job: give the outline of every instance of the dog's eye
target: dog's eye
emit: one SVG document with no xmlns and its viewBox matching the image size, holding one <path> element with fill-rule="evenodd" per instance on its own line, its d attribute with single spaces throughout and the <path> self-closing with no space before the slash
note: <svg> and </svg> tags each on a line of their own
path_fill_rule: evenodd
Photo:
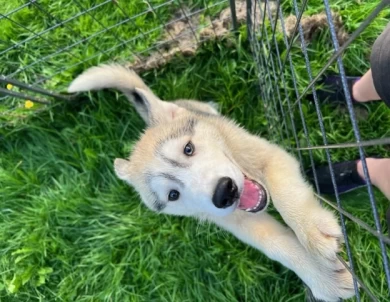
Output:
<svg viewBox="0 0 390 302">
<path fill-rule="evenodd" d="M 169 192 L 168 199 L 170 201 L 177 201 L 179 199 L 180 193 L 176 190 L 172 190 Z"/>
<path fill-rule="evenodd" d="M 184 150 L 184 154 L 188 156 L 192 156 L 195 150 L 194 145 L 190 142 L 185 146 Z"/>
</svg>

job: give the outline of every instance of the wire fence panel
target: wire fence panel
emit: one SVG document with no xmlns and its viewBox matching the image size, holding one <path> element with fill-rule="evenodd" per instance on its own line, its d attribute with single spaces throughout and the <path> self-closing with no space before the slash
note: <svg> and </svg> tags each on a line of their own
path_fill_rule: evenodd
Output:
<svg viewBox="0 0 390 302">
<path fill-rule="evenodd" d="M 49 91 L 54 90 L 61 92 L 74 76 L 89 66 L 108 61 L 116 61 L 143 70 L 162 66 L 177 54 L 193 55 L 196 48 L 206 40 L 218 38 L 228 26 L 219 17 L 221 11 L 230 10 L 228 0 L 208 1 L 194 1 L 190 4 L 179 0 L 154 0 L 125 2 L 112 0 L 104 0 L 89 2 L 75 0 L 64 3 L 47 1 L 31 0 L 16 8 L 17 2 L 6 2 L 0 11 L 0 27 L 4 30 L 0 37 L 0 55 L 2 59 L 0 90 L 0 106 L 9 110 L 1 110 L 0 117 L 9 120 L 12 115 L 17 116 L 21 114 L 20 110 L 24 105 L 23 100 L 43 104 L 51 104 L 52 98 L 58 98 L 58 94 Z M 31 26 L 28 18 L 33 18 L 36 22 L 39 26 Z M 228 20 L 232 14 L 226 14 Z M 41 95 L 45 89 L 48 93 Z"/>
<path fill-rule="evenodd" d="M 108 61 L 120 62 L 138 70 L 147 70 L 163 66 L 178 54 L 194 55 L 197 48 L 205 41 L 221 37 L 232 29 L 236 32 L 241 24 L 245 23 L 260 88 L 259 99 L 263 104 L 270 140 L 276 142 L 295 154 L 305 174 L 313 174 L 313 185 L 322 204 L 338 211 L 345 243 L 345 251 L 340 259 L 353 276 L 357 301 L 388 301 L 390 288 L 390 269 L 387 249 L 390 243 L 384 218 L 383 207 L 378 201 L 371 182 L 366 157 L 375 155 L 390 143 L 390 137 L 370 135 L 361 124 L 361 117 L 351 96 L 347 75 L 350 71 L 364 73 L 363 69 L 355 68 L 356 61 L 365 57 L 376 36 L 388 21 L 390 0 L 384 0 L 369 4 L 361 15 L 349 16 L 341 12 L 349 6 L 341 1 L 320 0 L 310 1 L 233 0 L 193 1 L 191 5 L 181 0 L 160 0 L 128 1 L 104 0 L 89 2 L 75 0 L 64 2 L 30 0 L 18 6 L 6 2 L 0 10 L 0 55 L 2 59 L 0 74 L 0 121 L 9 121 L 20 114 L 19 108 L 33 106 L 31 102 L 44 106 L 53 104 L 53 100 L 70 101 L 72 97 L 61 93 L 74 76 L 92 65 Z M 366 181 L 364 199 L 369 207 L 364 215 L 349 205 L 347 199 L 339 191 L 335 169 L 335 162 L 352 158 L 360 160 L 364 177 Z M 344 108 L 335 113 L 333 107 L 323 102 L 319 91 L 320 83 L 325 76 L 337 73 L 340 77 Z M 322 164 L 328 168 L 334 196 L 325 195 L 321 191 L 317 169 Z M 376 269 L 380 285 L 367 284 L 366 272 Z M 363 265 L 360 257 L 369 255 L 372 249 L 376 262 Z M 39 20 L 40 27 L 30 25 L 26 16 Z M 357 239 L 363 232 L 372 238 L 365 243 Z M 344 19 L 347 23 L 354 18 L 359 20 L 343 26 Z M 309 292 L 307 299 L 314 300 Z M 237 14 L 245 9 L 244 15 Z"/>
<path fill-rule="evenodd" d="M 311 39 L 316 29 L 314 25 L 315 19 L 308 20 L 315 12 L 308 1 L 270 1 L 248 0 L 248 31 L 254 59 L 256 63 L 261 91 L 260 99 L 264 103 L 265 113 L 268 120 L 270 138 L 294 152 L 302 165 L 312 172 L 318 196 L 321 201 L 339 212 L 345 243 L 346 255 L 344 264 L 354 277 L 354 283 L 357 301 L 378 301 L 379 295 L 363 282 L 361 265 L 358 250 L 351 239 L 351 223 L 358 225 L 361 230 L 368 232 L 377 239 L 375 244 L 381 256 L 380 264 L 376 263 L 387 284 L 382 286 L 384 290 L 384 297 L 389 297 L 390 281 L 388 251 L 389 239 L 384 232 L 385 213 L 380 213 L 369 174 L 364 147 L 389 144 L 389 137 L 376 137 L 363 138 L 359 129 L 359 122 L 352 100 L 347 80 L 343 57 L 352 48 L 355 41 L 375 21 L 379 14 L 384 17 L 389 1 L 382 1 L 372 8 L 349 36 L 341 40 L 344 28 L 339 26 L 340 20 L 331 8 L 340 8 L 339 4 L 326 0 L 322 2 L 322 16 L 316 15 L 317 21 L 322 18 L 321 30 L 317 37 L 321 42 L 321 53 L 315 44 L 315 38 Z M 370 204 L 372 214 L 368 223 L 345 209 L 344 196 L 339 194 L 334 168 L 336 160 L 346 156 L 343 152 L 350 154 L 353 147 L 356 160 L 360 159 L 366 181 L 366 202 Z M 323 77 L 336 72 L 340 75 L 345 110 L 343 115 L 348 117 L 346 125 L 350 130 L 353 141 L 335 142 L 331 123 L 328 119 L 329 108 L 318 95 L 318 88 Z M 328 166 L 333 187 L 335 193 L 333 198 L 321 194 L 316 167 L 320 161 Z M 318 57 L 326 48 L 328 57 L 318 64 Z"/>
</svg>

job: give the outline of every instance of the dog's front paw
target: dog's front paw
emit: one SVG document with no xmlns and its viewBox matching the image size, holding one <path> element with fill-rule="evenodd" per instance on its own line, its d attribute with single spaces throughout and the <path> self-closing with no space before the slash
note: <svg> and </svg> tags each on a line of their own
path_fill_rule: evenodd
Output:
<svg viewBox="0 0 390 302">
<path fill-rule="evenodd" d="M 299 229 L 295 232 L 300 242 L 312 255 L 316 255 L 327 259 L 332 262 L 337 260 L 337 252 L 339 252 L 341 243 L 343 242 L 343 236 L 338 222 L 333 213 L 321 207 L 317 207 L 311 211 L 308 211 L 305 215 Z"/>
<path fill-rule="evenodd" d="M 344 266 L 338 259 L 332 265 L 326 264 L 323 266 L 319 265 L 317 268 L 317 272 L 314 272 L 313 276 L 307 276 L 310 280 L 308 285 L 312 292 L 315 298 L 325 301 L 339 301 L 339 299 L 347 299 L 353 297 L 355 293 L 352 275 Z"/>
</svg>

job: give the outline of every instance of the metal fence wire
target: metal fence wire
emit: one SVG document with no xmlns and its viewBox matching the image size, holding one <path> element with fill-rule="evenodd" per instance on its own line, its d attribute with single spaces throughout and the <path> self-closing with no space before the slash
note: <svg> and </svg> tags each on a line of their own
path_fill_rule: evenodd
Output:
<svg viewBox="0 0 390 302">
<path fill-rule="evenodd" d="M 24 105 L 17 99 L 51 106 L 53 98 L 70 101 L 71 96 L 61 95 L 52 90 L 61 91 L 71 80 L 73 76 L 89 66 L 113 59 L 117 62 L 129 64 L 135 69 L 146 70 L 160 66 L 167 62 L 177 53 L 191 55 L 202 42 L 222 36 L 230 26 L 232 17 L 228 0 L 205 1 L 195 0 L 188 4 L 182 0 L 155 0 L 133 1 L 105 0 L 86 2 L 74 0 L 58 4 L 54 1 L 30 0 L 19 6 L 17 1 L 3 3 L 0 9 L 0 27 L 6 29 L 0 37 L 0 56 L 2 60 L 2 67 L 0 71 L 0 105 L 9 109 L 0 111 L 0 120 L 9 120 L 22 114 L 17 110 Z M 32 26 L 26 21 L 26 16 L 40 21 L 41 27 Z M 237 19 L 232 20 L 237 27 Z"/>
<path fill-rule="evenodd" d="M 96 1 L 91 5 L 75 0 L 62 4 L 72 8 L 73 15 L 63 16 L 60 10 L 53 9 L 51 1 L 30 0 L 17 7 L 5 4 L 0 9 L 0 28 L 13 27 L 14 37 L 0 35 L 0 55 L 2 59 L 0 74 L 0 116 L 12 119 L 22 105 L 21 100 L 50 105 L 53 99 L 69 101 L 72 97 L 58 92 L 61 85 L 58 80 L 69 79 L 68 84 L 75 74 L 98 62 L 113 59 L 117 61 L 133 59 L 131 67 L 147 69 L 157 67 L 167 61 L 175 52 L 188 53 L 204 41 L 225 34 L 227 29 L 236 30 L 245 21 L 248 38 L 259 78 L 259 101 L 263 102 L 265 115 L 268 121 L 269 139 L 277 141 L 296 154 L 302 166 L 310 167 L 313 173 L 318 198 L 324 203 L 338 211 L 345 241 L 346 256 L 341 260 L 353 275 L 357 301 L 379 301 L 378 293 L 362 282 L 359 255 L 363 249 L 356 249 L 351 242 L 349 228 L 355 226 L 354 230 L 368 233 L 374 238 L 365 249 L 367 253 L 375 245 L 381 253 L 381 267 L 372 267 L 385 277 L 380 286 L 389 297 L 390 285 L 390 271 L 387 247 L 390 243 L 390 239 L 384 232 L 384 213 L 379 211 L 370 179 L 365 155 L 367 147 L 389 145 L 389 137 L 377 137 L 363 138 L 359 129 L 359 125 L 347 82 L 343 58 L 355 41 L 390 3 L 390 0 L 382 0 L 359 24 L 350 35 L 340 39 L 337 22 L 331 9 L 330 0 L 322 0 L 323 16 L 328 29 L 322 40 L 328 42 L 327 61 L 319 67 L 313 68 L 313 59 L 317 55 L 308 41 L 309 30 L 304 27 L 303 19 L 314 12 L 307 11 L 308 1 L 233 0 L 193 1 L 191 8 L 182 0 L 171 0 L 165 1 L 153 0 L 137 1 L 137 15 L 129 15 L 125 1 L 111 0 Z M 345 208 L 344 197 L 338 194 L 333 166 L 335 161 L 335 151 L 351 154 L 356 153 L 362 164 L 364 175 L 367 180 L 365 197 L 371 208 L 372 220 L 366 221 Z M 317 95 L 317 83 L 330 70 L 337 70 L 341 76 L 346 108 L 344 115 L 349 117 L 346 127 L 351 129 L 355 140 L 335 143 L 325 110 Z M 320 193 L 315 169 L 318 157 L 328 164 L 335 193 L 334 199 Z M 28 14 L 43 21 L 40 29 L 20 21 L 20 14 Z M 181 21 L 188 25 L 188 30 L 176 32 L 169 27 Z M 46 49 L 38 59 L 35 55 L 37 40 L 39 47 Z M 101 22 L 101 14 L 110 14 L 109 22 Z M 308 116 L 315 117 L 316 125 L 308 124 Z M 314 144 L 313 136 L 322 138 L 322 144 Z M 173 18 L 167 19 L 166 11 L 176 12 Z M 311 94 L 312 104 L 308 109 L 307 96 Z M 125 35 L 116 29 L 126 26 Z M 139 27 L 140 23 L 150 22 L 150 26 Z M 146 47 L 138 46 L 141 39 Z M 203 15 L 200 21 L 194 17 Z M 70 35 L 79 39 L 68 39 Z M 240 14 L 245 8 L 244 17 Z M 154 59 L 148 61 L 151 55 Z"/>
<path fill-rule="evenodd" d="M 376 293 L 371 291 L 359 278 L 359 259 L 353 251 L 350 240 L 350 234 L 347 230 L 347 222 L 352 222 L 359 225 L 361 229 L 376 237 L 382 255 L 382 267 L 387 283 L 385 287 L 390 290 L 390 273 L 387 246 L 390 242 L 383 230 L 384 213 L 379 213 L 368 171 L 364 147 L 372 146 L 385 145 L 389 143 L 389 138 L 375 138 L 367 140 L 362 139 L 348 85 L 342 56 L 354 41 L 390 3 L 390 1 L 381 1 L 367 16 L 341 46 L 330 6 L 329 0 L 323 0 L 323 7 L 329 32 L 328 41 L 331 45 L 328 59 L 320 69 L 313 71 L 310 52 L 307 39 L 307 30 L 302 21 L 307 8 L 308 0 L 283 2 L 247 0 L 247 28 L 258 73 L 261 99 L 264 103 L 265 113 L 268 120 L 270 137 L 287 142 L 286 147 L 295 152 L 300 160 L 303 167 L 305 160 L 311 165 L 318 197 L 322 202 L 334 208 L 339 212 L 348 260 L 348 265 L 343 261 L 354 277 L 354 283 L 357 301 L 368 300 L 378 301 Z M 357 148 L 365 176 L 368 201 L 371 206 L 374 227 L 345 210 L 343 201 L 337 190 L 332 150 Z M 316 83 L 332 68 L 340 73 L 350 125 L 345 125 L 353 130 L 354 141 L 346 142 L 341 144 L 331 143 L 332 134 L 325 124 L 326 115 L 322 111 L 322 104 L 318 99 Z M 325 160 L 329 168 L 335 193 L 335 202 L 321 195 L 318 183 L 315 166 L 314 152 L 323 151 Z M 317 118 L 317 127 L 309 129 L 307 122 L 307 104 L 307 97 L 310 93 L 314 104 L 314 111 Z M 287 29 L 285 16 L 286 12 L 286 5 L 294 16 L 295 25 Z M 304 66 L 297 66 L 292 55 L 292 49 L 298 49 L 303 59 Z M 312 132 L 319 132 L 322 139 L 322 145 L 314 145 L 311 138 Z M 306 76 L 302 79 L 302 69 L 298 74 L 297 70 L 304 67 Z M 281 29 L 283 44 L 277 37 Z M 366 294 L 362 300 L 362 291 L 358 291 L 359 285 Z"/>
</svg>

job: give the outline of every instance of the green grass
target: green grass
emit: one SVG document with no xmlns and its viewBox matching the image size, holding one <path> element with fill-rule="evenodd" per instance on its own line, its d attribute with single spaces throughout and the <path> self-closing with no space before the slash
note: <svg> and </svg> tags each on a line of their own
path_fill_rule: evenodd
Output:
<svg viewBox="0 0 390 302">
<path fill-rule="evenodd" d="M 20 117 L 8 113 L 0 133 L 0 301 L 276 301 L 304 301 L 304 291 L 301 281 L 290 271 L 212 225 L 196 223 L 193 219 L 156 215 L 142 206 L 134 191 L 115 177 L 112 164 L 114 158 L 127 156 L 145 125 L 124 98 L 112 92 L 100 92 L 87 95 L 69 104 L 59 103 L 38 113 L 19 108 L 16 102 L 6 104 L 3 110 L 13 109 Z M 231 45 L 223 42 L 206 44 L 195 58 L 177 60 L 163 68 L 143 75 L 158 95 L 165 99 L 188 98 L 217 101 L 221 106 L 223 113 L 240 122 L 249 130 L 285 145 L 295 145 L 294 139 L 281 141 L 280 131 L 268 131 L 270 117 L 260 101 L 257 72 L 243 28 L 239 41 Z M 359 276 L 381 302 L 389 297 L 383 271 L 378 241 L 347 219 L 347 229 Z M 357 75 L 368 69 L 369 48 L 387 21 L 385 11 L 353 45 L 344 56 L 347 73 Z M 337 143 L 354 141 L 347 112 L 342 108 L 323 106 L 322 110 L 329 142 Z M 367 118 L 358 121 L 364 139 L 388 136 L 390 115 L 382 103 L 364 105 Z M 32 39 L 27 48 L 2 55 L 4 69 L 7 74 L 20 65 L 53 52 L 57 45 L 43 45 Z M 121 61 L 129 55 L 130 46 L 72 68 L 45 83 L 45 87 L 62 90 L 75 75 L 87 67 L 114 57 Z M 341 13 L 349 31 L 354 30 L 376 3 L 360 5 L 354 1 L 339 1 L 332 4 Z M 342 203 L 346 210 L 373 226 L 373 220 L 365 189 L 342 196 Z M 315 75 L 330 56 L 332 47 L 326 40 L 329 34 L 324 32 L 309 46 L 312 71 Z M 20 79 L 30 81 L 76 63 L 68 55 L 45 64 L 37 64 L 22 74 Z M 323 144 L 314 107 L 306 102 L 303 109 L 312 144 Z M 18 14 L 19 21 L 40 30 L 47 27 L 49 21 L 36 11 L 23 11 Z M 0 19 L 0 41 L 19 41 L 26 38 L 26 33 Z M 308 79 L 298 44 L 292 53 L 300 91 L 307 85 Z M 40 1 L 54 13 L 61 11 L 61 20 L 74 15 L 76 7 L 66 2 L 56 1 L 52 3 Z M 68 25 L 79 34 L 87 36 L 97 30 L 88 18 L 81 18 Z M 102 7 L 97 16 L 106 27 L 117 22 L 119 17 L 108 8 Z M 66 28 L 61 28 L 51 36 L 62 46 L 77 40 Z M 332 160 L 354 159 L 358 154 L 356 148 L 331 151 Z M 71 50 L 81 58 L 97 53 L 89 43 Z M 376 195 L 384 229 L 384 214 L 389 202 L 376 190 Z M 102 49 L 111 47 L 117 42 L 109 35 L 103 35 L 96 41 Z M 154 16 L 138 21 L 146 29 L 156 26 L 158 21 Z M 385 146 L 366 149 L 368 154 L 390 155 Z M 300 118 L 295 110 L 294 120 L 297 126 L 299 140 L 305 142 Z M 143 10 L 145 2 L 126 6 L 130 15 Z M 123 37 L 134 35 L 134 28 L 122 26 L 116 32 Z M 159 35 L 146 40 L 132 46 L 147 49 Z M 290 72 L 286 72 L 289 96 L 295 101 Z M 320 12 L 321 1 L 310 1 L 309 12 Z M 325 152 L 315 151 L 314 158 L 317 163 L 326 162 Z M 16 7 L 22 1 L 10 1 L 6 11 Z M 308 166 L 308 153 L 303 152 L 304 162 Z M 171 10 L 161 12 L 166 21 Z M 283 42 L 279 34 L 277 38 L 281 48 Z M 329 73 L 338 71 L 333 65 Z M 362 301 L 370 300 L 362 293 Z M 290 12 L 286 0 L 286 15 Z M 282 126 L 290 134 L 292 129 Z"/>
</svg>

